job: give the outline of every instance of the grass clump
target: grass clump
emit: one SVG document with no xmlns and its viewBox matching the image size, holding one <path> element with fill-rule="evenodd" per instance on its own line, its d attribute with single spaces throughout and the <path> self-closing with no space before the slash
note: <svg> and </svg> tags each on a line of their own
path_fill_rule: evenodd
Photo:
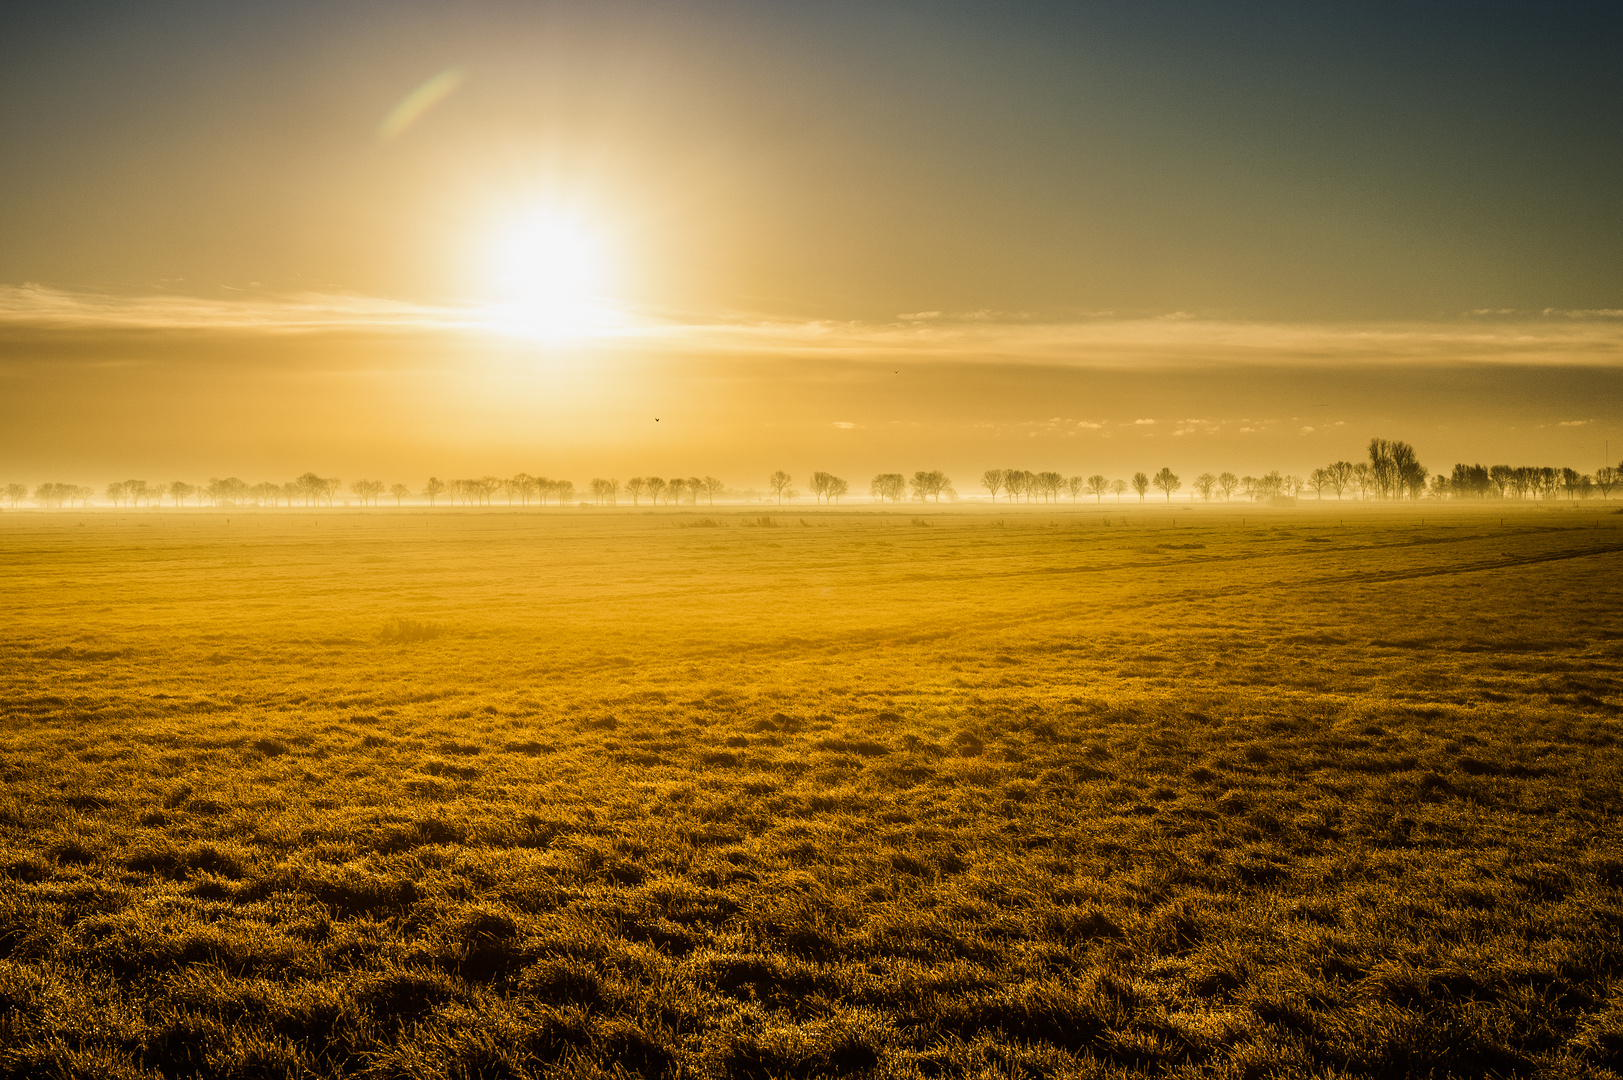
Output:
<svg viewBox="0 0 1623 1080">
<path fill-rule="evenodd" d="M 398 644 L 415 643 L 432 640 L 446 634 L 446 628 L 439 624 L 424 620 L 395 616 L 385 620 L 378 630 L 376 635 L 379 641 Z"/>
</svg>

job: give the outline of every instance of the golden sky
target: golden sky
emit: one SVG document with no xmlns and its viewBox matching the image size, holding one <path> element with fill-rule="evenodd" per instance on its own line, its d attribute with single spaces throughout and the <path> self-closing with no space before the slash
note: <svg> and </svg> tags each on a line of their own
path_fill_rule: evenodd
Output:
<svg viewBox="0 0 1623 1080">
<path fill-rule="evenodd" d="M 996 465 L 1084 472 L 1310 469 L 1380 436 L 1409 439 L 1434 470 L 1464 459 L 1598 466 L 1623 412 L 1623 143 L 1614 132 L 1622 66 L 1614 17 L 1499 7 L 1468 25 L 1395 6 L 1205 5 L 681 4 L 90 4 L 8 13 L 0 63 L 0 470 L 24 480 L 361 472 L 418 483 L 427 472 L 715 473 L 743 487 L 765 471 L 973 471 Z"/>
</svg>

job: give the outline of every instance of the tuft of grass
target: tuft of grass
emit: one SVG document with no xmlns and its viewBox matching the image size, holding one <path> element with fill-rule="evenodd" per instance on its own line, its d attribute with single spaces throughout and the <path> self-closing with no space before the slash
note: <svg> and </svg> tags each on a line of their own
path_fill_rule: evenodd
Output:
<svg viewBox="0 0 1623 1080">
<path fill-rule="evenodd" d="M 397 616 L 385 620 L 377 632 L 377 639 L 386 643 L 415 643 L 435 639 L 446 633 L 446 627 L 433 622 Z"/>
</svg>

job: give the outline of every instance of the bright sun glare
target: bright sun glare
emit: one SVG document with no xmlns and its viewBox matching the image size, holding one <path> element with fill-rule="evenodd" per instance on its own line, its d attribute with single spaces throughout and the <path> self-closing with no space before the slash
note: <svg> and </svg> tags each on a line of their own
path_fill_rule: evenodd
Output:
<svg viewBox="0 0 1623 1080">
<path fill-rule="evenodd" d="M 492 244 L 491 274 L 500 306 L 500 324 L 505 331 L 538 338 L 553 339 L 586 336 L 619 325 L 615 310 L 601 295 L 611 282 L 609 253 L 600 233 L 579 217 L 555 212 L 538 212 L 515 221 L 501 230 Z"/>
</svg>

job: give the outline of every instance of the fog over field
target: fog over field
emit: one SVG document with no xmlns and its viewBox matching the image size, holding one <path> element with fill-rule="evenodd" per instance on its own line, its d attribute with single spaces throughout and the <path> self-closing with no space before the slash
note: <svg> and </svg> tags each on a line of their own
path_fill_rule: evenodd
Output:
<svg viewBox="0 0 1623 1080">
<path fill-rule="evenodd" d="M 93 1 L 6 6 L 0 36 L 0 1080 L 918 1080 L 1623 1078 L 1623 11 L 1612 5 L 1304 3 L 679 0 Z"/>
</svg>

